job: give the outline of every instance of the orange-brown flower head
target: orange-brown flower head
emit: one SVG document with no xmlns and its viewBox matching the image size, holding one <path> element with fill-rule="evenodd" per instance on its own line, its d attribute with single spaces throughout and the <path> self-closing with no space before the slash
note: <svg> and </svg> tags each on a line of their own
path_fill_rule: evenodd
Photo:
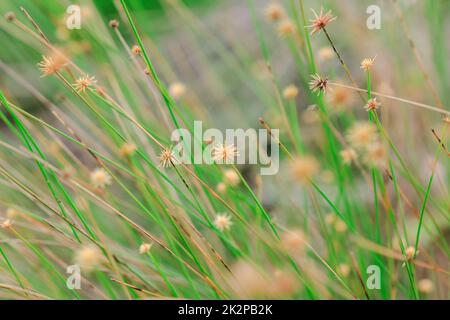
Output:
<svg viewBox="0 0 450 320">
<path fill-rule="evenodd" d="M 312 24 L 308 26 L 312 29 L 311 31 L 311 35 L 312 35 L 323 29 L 331 22 L 337 18 L 331 15 L 331 10 L 324 14 L 323 12 L 323 8 L 321 6 L 320 13 L 318 14 L 312 9 L 311 9 L 315 17 L 315 18 L 311 20 Z"/>
<path fill-rule="evenodd" d="M 79 93 L 85 92 L 87 89 L 96 83 L 95 77 L 86 75 L 79 77 L 73 85 L 76 91 Z"/>
<path fill-rule="evenodd" d="M 265 10 L 265 15 L 268 21 L 270 22 L 274 22 L 278 21 L 285 16 L 283 15 L 285 14 L 283 9 L 282 6 L 275 2 L 268 5 Z"/>
<path fill-rule="evenodd" d="M 368 111 L 376 111 L 381 105 L 381 103 L 377 101 L 377 98 L 372 98 L 371 100 L 370 98 L 364 108 Z"/>
</svg>

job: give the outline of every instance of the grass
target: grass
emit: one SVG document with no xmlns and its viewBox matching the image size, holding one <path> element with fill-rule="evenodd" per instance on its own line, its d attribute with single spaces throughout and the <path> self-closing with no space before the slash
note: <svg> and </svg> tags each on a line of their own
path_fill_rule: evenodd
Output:
<svg viewBox="0 0 450 320">
<path fill-rule="evenodd" d="M 0 32 L 6 41 L 0 57 L 0 108 L 0 224 L 0 299 L 232 299 L 236 298 L 315 299 L 448 299 L 450 202 L 449 192 L 448 121 L 450 114 L 445 83 L 449 82 L 444 27 L 449 6 L 443 1 L 428 0 L 406 8 L 396 1 L 382 3 L 396 15 L 376 31 L 356 27 L 339 1 L 316 2 L 299 0 L 276 1 L 279 7 L 269 7 L 270 1 L 221 1 L 194 3 L 167 0 L 154 7 L 137 6 L 126 0 L 100 4 L 82 2 L 82 29 L 68 31 L 63 20 L 66 8 L 56 1 L 20 6 L 9 0 L 0 3 L 0 13 L 15 12 L 15 16 L 0 22 Z M 175 128 L 194 133 L 194 120 L 203 120 L 203 128 L 264 128 L 274 140 L 273 129 L 279 129 L 280 171 L 272 176 L 260 176 L 260 165 L 214 164 L 184 164 L 171 156 L 167 166 L 162 165 L 161 154 L 177 144 L 170 137 Z M 339 17 L 311 35 L 310 9 L 319 10 L 321 5 Z M 62 59 L 63 64 L 43 77 L 37 65 L 44 56 Z M 67 285 L 69 265 L 81 266 L 81 287 L 75 290 Z M 327 79 L 327 91 L 316 91 L 309 87 L 312 75 Z M 374 266 L 380 269 L 380 288 L 370 287 L 368 270 Z M 363 22 L 366 16 L 363 2 L 349 4 Z M 375 96 L 382 106 L 367 112 L 363 106 Z M 368 71 L 360 69 L 361 60 L 377 56 Z M 195 138 L 203 153 L 216 143 Z M 288 96 L 284 89 L 295 84 L 299 95 Z M 79 77 L 95 76 L 81 90 Z M 416 30 L 408 28 L 414 20 L 422 26 Z M 118 20 L 118 27 L 110 27 L 110 18 Z M 191 142 L 184 140 L 178 144 L 186 148 Z M 425 38 L 431 48 L 422 47 Z"/>
</svg>

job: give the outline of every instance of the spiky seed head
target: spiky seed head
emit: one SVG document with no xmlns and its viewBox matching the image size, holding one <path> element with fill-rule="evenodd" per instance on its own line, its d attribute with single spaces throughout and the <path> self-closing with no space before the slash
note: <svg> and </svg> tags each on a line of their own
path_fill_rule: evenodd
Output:
<svg viewBox="0 0 450 320">
<path fill-rule="evenodd" d="M 374 63 L 376 57 L 372 58 L 366 58 L 362 60 L 360 68 L 364 70 L 365 72 L 369 72 L 371 69 Z"/>
<path fill-rule="evenodd" d="M 149 252 L 152 246 L 151 244 L 147 243 L 142 243 L 139 248 L 139 253 L 141 254 L 145 254 Z"/>
<path fill-rule="evenodd" d="M 118 28 L 119 24 L 119 22 L 117 20 L 113 19 L 114 20 L 110 20 L 109 23 L 109 27 L 114 28 L 112 29 Z"/>
<path fill-rule="evenodd" d="M 89 87 L 93 86 L 96 82 L 95 77 L 86 75 L 82 75 L 84 76 L 79 77 L 73 85 L 73 86 L 78 93 L 81 93 L 86 91 Z"/>
<path fill-rule="evenodd" d="M 222 163 L 229 163 L 233 161 L 235 157 L 239 155 L 239 153 L 236 148 L 234 144 L 228 145 L 218 144 L 213 148 L 212 153 L 212 157 L 215 162 Z"/>
<path fill-rule="evenodd" d="M 377 101 L 377 98 L 372 98 L 371 100 L 370 98 L 364 108 L 369 112 L 370 111 L 376 111 L 381 105 L 381 103 Z"/>
<path fill-rule="evenodd" d="M 137 45 L 134 45 L 131 49 L 132 54 L 136 56 L 140 55 L 142 51 L 141 52 L 141 48 Z"/>
<path fill-rule="evenodd" d="M 290 36 L 294 34 L 295 30 L 295 26 L 293 22 L 291 20 L 287 19 L 283 21 L 278 25 L 278 33 L 280 37 L 285 38 Z"/>
<path fill-rule="evenodd" d="M 270 22 L 274 22 L 278 21 L 282 18 L 283 18 L 285 14 L 282 6 L 277 3 L 273 2 L 274 3 L 270 3 L 265 9 L 265 13 L 266 19 Z"/>
<path fill-rule="evenodd" d="M 90 176 L 91 182 L 94 188 L 103 189 L 108 185 L 110 185 L 112 181 L 112 179 L 108 172 L 103 168 L 97 168 L 92 171 Z"/>
<path fill-rule="evenodd" d="M 214 225 L 222 232 L 231 228 L 231 226 L 233 223 L 231 220 L 231 216 L 230 216 L 226 214 L 217 214 L 214 220 Z"/>
<path fill-rule="evenodd" d="M 298 94 L 298 88 L 294 85 L 290 84 L 292 85 L 287 86 L 283 91 L 283 97 L 287 100 L 292 100 L 296 98 Z"/>
<path fill-rule="evenodd" d="M 174 155 L 172 147 L 168 147 L 163 150 L 162 151 L 159 156 L 159 165 L 164 168 L 166 168 L 174 165 L 176 160 Z"/>
<path fill-rule="evenodd" d="M 291 173 L 293 178 L 299 182 L 303 184 L 307 184 L 319 171 L 319 165 L 317 161 L 314 157 L 310 156 L 300 156 L 293 159 L 291 163 Z"/>
<path fill-rule="evenodd" d="M 311 9 L 314 15 L 314 19 L 310 19 L 311 23 L 308 27 L 311 28 L 311 35 L 313 35 L 319 31 L 325 28 L 328 24 L 336 19 L 336 17 L 332 17 L 331 10 L 324 14 L 323 11 L 323 7 L 321 7 L 320 12 L 318 15 L 313 9 Z"/>
<path fill-rule="evenodd" d="M 43 56 L 42 59 L 37 65 L 40 70 L 42 74 L 41 77 L 52 75 L 56 73 L 67 64 L 67 60 L 60 54 L 53 54 L 50 56 Z"/>
<path fill-rule="evenodd" d="M 312 75 L 309 83 L 309 87 L 312 92 L 316 92 L 318 96 L 321 92 L 325 93 L 327 89 L 328 82 L 328 78 L 322 78 L 319 74 L 315 73 L 317 74 Z"/>
</svg>

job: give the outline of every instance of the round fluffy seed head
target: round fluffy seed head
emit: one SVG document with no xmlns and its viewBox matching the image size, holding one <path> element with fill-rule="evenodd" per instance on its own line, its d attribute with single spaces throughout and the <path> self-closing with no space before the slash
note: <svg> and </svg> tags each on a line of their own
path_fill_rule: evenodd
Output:
<svg viewBox="0 0 450 320">
<path fill-rule="evenodd" d="M 221 194 L 225 194 L 227 189 L 227 185 L 224 183 L 222 182 L 218 184 L 217 187 L 217 191 Z"/>
<path fill-rule="evenodd" d="M 89 245 L 90 246 L 85 246 L 81 248 L 76 252 L 75 257 L 75 263 L 79 265 L 82 270 L 88 272 L 92 271 L 96 269 L 101 265 L 102 261 L 102 255 L 99 249 L 96 247 Z"/>
<path fill-rule="evenodd" d="M 291 165 L 291 173 L 294 179 L 295 179 L 301 183 L 306 184 L 318 173 L 319 169 L 319 165 L 316 159 L 310 156 L 305 156 L 301 157 L 297 157 L 292 160 Z"/>
<path fill-rule="evenodd" d="M 385 148 L 382 143 L 378 142 L 376 142 L 371 144 L 367 147 L 366 156 L 365 154 L 364 160 L 367 164 L 375 166 L 380 166 L 380 167 L 386 164 L 387 160 L 387 152 Z"/>
<path fill-rule="evenodd" d="M 344 277 L 347 277 L 350 273 L 351 270 L 349 265 L 343 263 L 338 265 L 338 269 L 339 273 Z"/>
<path fill-rule="evenodd" d="M 90 177 L 92 185 L 96 188 L 103 189 L 104 189 L 106 185 L 110 185 L 112 181 L 112 179 L 108 172 L 107 172 L 102 168 L 96 168 L 96 169 L 92 171 Z"/>
<path fill-rule="evenodd" d="M 140 55 L 142 51 L 141 52 L 141 48 L 137 45 L 134 45 L 131 49 L 132 54 L 136 56 Z"/>
<path fill-rule="evenodd" d="M 171 166 L 174 165 L 176 160 L 171 146 L 168 148 L 164 149 L 159 156 L 159 165 L 166 168 Z"/>
<path fill-rule="evenodd" d="M 15 14 L 12 12 L 7 12 L 4 17 L 5 17 L 5 19 L 9 22 L 13 22 L 16 18 Z"/>
<path fill-rule="evenodd" d="M 67 62 L 66 58 L 61 54 L 55 53 L 50 56 L 44 56 L 42 57 L 42 61 L 37 64 L 37 65 L 41 72 L 43 77 L 55 74 L 57 72 L 68 63 Z"/>
<path fill-rule="evenodd" d="M 381 105 L 381 103 L 376 100 L 378 99 L 374 98 L 373 99 L 369 99 L 367 103 L 364 108 L 368 111 L 376 111 Z"/>
<path fill-rule="evenodd" d="M 283 38 L 288 37 L 294 34 L 295 30 L 295 26 L 292 21 L 288 20 L 283 20 L 278 26 L 278 32 L 279 36 Z"/>
<path fill-rule="evenodd" d="M 334 50 L 330 47 L 323 47 L 319 49 L 318 53 L 318 57 L 320 61 L 326 61 L 331 60 L 334 56 Z"/>
<path fill-rule="evenodd" d="M 13 208 L 8 208 L 6 211 L 6 217 L 9 219 L 14 219 L 19 214 L 18 210 L 17 210 Z"/>
<path fill-rule="evenodd" d="M 73 85 L 76 91 L 80 93 L 83 92 L 84 92 L 90 87 L 96 83 L 95 77 L 86 75 L 82 75 L 84 76 L 79 77 Z"/>
<path fill-rule="evenodd" d="M 429 279 L 425 278 L 418 281 L 417 286 L 419 291 L 425 294 L 429 294 L 433 292 L 435 287 L 434 288 L 434 283 Z"/>
<path fill-rule="evenodd" d="M 231 228 L 232 223 L 231 218 L 229 215 L 225 214 L 217 214 L 214 220 L 214 225 L 222 232 Z"/>
<path fill-rule="evenodd" d="M 323 78 L 319 75 L 317 74 L 315 74 L 311 76 L 311 79 L 309 83 L 309 87 L 312 92 L 316 92 L 318 96 L 321 92 L 325 93 L 327 89 L 328 82 L 328 78 Z"/>
<path fill-rule="evenodd" d="M 281 237 L 281 244 L 284 250 L 289 254 L 293 256 L 297 256 L 297 257 L 303 254 L 305 250 L 305 241 L 306 239 L 304 234 L 301 230 L 297 230 L 287 231 L 282 234 Z"/>
<path fill-rule="evenodd" d="M 240 178 L 238 174 L 232 169 L 226 169 L 224 173 L 224 180 L 226 184 L 233 187 L 237 186 L 240 182 Z"/>
<path fill-rule="evenodd" d="M 296 98 L 298 94 L 298 88 L 294 85 L 288 85 L 283 91 L 283 97 L 287 100 L 292 100 Z"/>
<path fill-rule="evenodd" d="M 410 246 L 405 249 L 405 256 L 408 261 L 413 259 L 415 255 L 415 247 L 411 246 Z"/>
<path fill-rule="evenodd" d="M 344 163 L 347 164 L 349 164 L 355 161 L 357 157 L 356 151 L 350 148 L 349 148 L 341 151 L 340 153 Z"/>
<path fill-rule="evenodd" d="M 268 5 L 265 10 L 265 15 L 268 21 L 270 22 L 274 22 L 278 21 L 282 18 L 284 17 L 284 11 L 282 7 L 282 6 L 277 3 L 272 3 Z"/>
<path fill-rule="evenodd" d="M 323 12 L 323 8 L 321 7 L 320 13 L 318 15 L 312 8 L 312 11 L 315 17 L 311 21 L 311 25 L 307 26 L 311 28 L 311 35 L 312 35 L 319 31 L 323 29 L 331 22 L 336 19 L 336 17 L 332 17 L 331 10 L 324 14 Z"/>
<path fill-rule="evenodd" d="M 354 147 L 359 148 L 363 148 L 368 146 L 376 140 L 377 136 L 377 130 L 375 126 L 371 123 L 366 121 L 356 122 L 349 130 L 347 136 L 349 143 Z"/>
<path fill-rule="evenodd" d="M 370 71 L 374 63 L 375 58 L 366 58 L 362 60 L 360 68 L 367 72 L 369 72 Z"/>
<path fill-rule="evenodd" d="M 333 225 L 336 221 L 336 215 L 334 213 L 330 213 L 325 216 L 325 223 L 328 225 Z"/>
<path fill-rule="evenodd" d="M 169 87 L 169 94 L 176 100 L 180 99 L 181 98 L 185 95 L 186 91 L 186 87 L 183 83 L 179 82 L 173 82 Z"/>
<path fill-rule="evenodd" d="M 119 24 L 119 22 L 118 21 L 114 19 L 115 20 L 110 20 L 109 23 L 109 27 L 114 28 L 112 29 L 118 28 Z"/>
<path fill-rule="evenodd" d="M 141 254 L 145 254 L 149 252 L 151 248 L 151 244 L 146 243 L 142 243 L 139 248 L 139 253 Z"/>
<path fill-rule="evenodd" d="M 343 233 L 347 231 L 347 226 L 345 222 L 342 220 L 340 219 L 336 221 L 334 226 L 336 231 L 336 232 L 341 233 Z"/>
<path fill-rule="evenodd" d="M 125 158 L 129 157 L 133 155 L 137 148 L 133 143 L 126 143 L 120 148 L 119 153 L 121 157 Z"/>
<path fill-rule="evenodd" d="M 233 161 L 235 157 L 239 155 L 239 153 L 236 148 L 233 144 L 229 145 L 218 144 L 213 148 L 212 152 L 212 156 L 213 160 L 219 163 L 229 163 Z"/>
<path fill-rule="evenodd" d="M 12 221 L 11 219 L 8 219 L 4 220 L 4 221 L 0 223 L 0 228 L 7 229 L 11 227 L 12 225 Z"/>
</svg>

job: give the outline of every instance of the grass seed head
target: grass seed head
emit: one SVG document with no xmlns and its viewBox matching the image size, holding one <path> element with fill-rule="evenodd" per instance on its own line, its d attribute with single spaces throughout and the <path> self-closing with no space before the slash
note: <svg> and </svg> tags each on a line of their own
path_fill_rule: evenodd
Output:
<svg viewBox="0 0 450 320">
<path fill-rule="evenodd" d="M 311 21 L 311 25 L 307 26 L 312 29 L 311 30 L 311 35 L 313 35 L 326 27 L 328 24 L 336 19 L 336 17 L 332 17 L 331 10 L 324 14 L 323 11 L 323 7 L 321 7 L 320 12 L 318 15 L 313 9 L 311 9 L 315 17 Z"/>
<path fill-rule="evenodd" d="M 82 270 L 88 272 L 92 271 L 96 269 L 101 265 L 103 258 L 102 254 L 98 248 L 92 245 L 88 245 L 81 248 L 76 252 L 75 257 L 75 263 L 79 265 Z"/>
<path fill-rule="evenodd" d="M 294 85 L 288 85 L 283 91 L 283 97 L 287 100 L 293 100 L 297 97 L 298 93 L 298 88 Z"/>
<path fill-rule="evenodd" d="M 141 254 L 145 254 L 149 252 L 151 248 L 151 244 L 147 243 L 142 243 L 139 248 L 139 253 Z"/>
<path fill-rule="evenodd" d="M 315 158 L 311 156 L 300 156 L 302 157 L 297 157 L 292 160 L 291 165 L 291 173 L 293 178 L 301 183 L 306 184 L 318 173 L 319 169 L 319 164 Z"/>
<path fill-rule="evenodd" d="M 233 223 L 231 220 L 231 216 L 230 216 L 226 214 L 217 214 L 214 220 L 214 224 L 221 232 L 228 231 L 231 227 Z"/>
<path fill-rule="evenodd" d="M 290 36 L 294 34 L 295 30 L 295 26 L 293 22 L 291 20 L 287 19 L 279 23 L 278 28 L 278 33 L 280 37 L 285 38 Z"/>
<path fill-rule="evenodd" d="M 182 98 L 185 95 L 186 91 L 186 87 L 183 83 L 179 82 L 173 82 L 169 87 L 169 93 L 172 97 L 173 99 L 178 100 Z"/>
<path fill-rule="evenodd" d="M 371 123 L 367 121 L 361 121 L 357 122 L 348 130 L 347 137 L 348 142 L 355 148 L 365 148 L 377 140 L 377 130 L 375 126 Z"/>
<path fill-rule="evenodd" d="M 112 181 L 112 179 L 108 172 L 103 168 L 96 168 L 96 169 L 92 171 L 90 176 L 91 182 L 95 189 L 96 188 L 103 189 L 107 186 L 105 185 L 110 185 Z"/>
<path fill-rule="evenodd" d="M 96 82 L 95 77 L 86 75 L 82 75 L 84 76 L 79 77 L 73 85 L 76 91 L 79 93 L 85 92 L 89 87 L 93 86 Z"/>
<path fill-rule="evenodd" d="M 370 111 L 374 111 L 378 110 L 381 105 L 381 103 L 377 101 L 377 98 L 372 98 L 371 100 L 370 98 L 364 108 L 369 112 Z"/>
<path fill-rule="evenodd" d="M 282 6 L 280 4 L 273 2 L 274 3 L 270 3 L 265 9 L 265 15 L 266 19 L 270 22 L 274 22 L 278 21 L 284 17 L 285 15 L 285 13 Z"/>
</svg>

